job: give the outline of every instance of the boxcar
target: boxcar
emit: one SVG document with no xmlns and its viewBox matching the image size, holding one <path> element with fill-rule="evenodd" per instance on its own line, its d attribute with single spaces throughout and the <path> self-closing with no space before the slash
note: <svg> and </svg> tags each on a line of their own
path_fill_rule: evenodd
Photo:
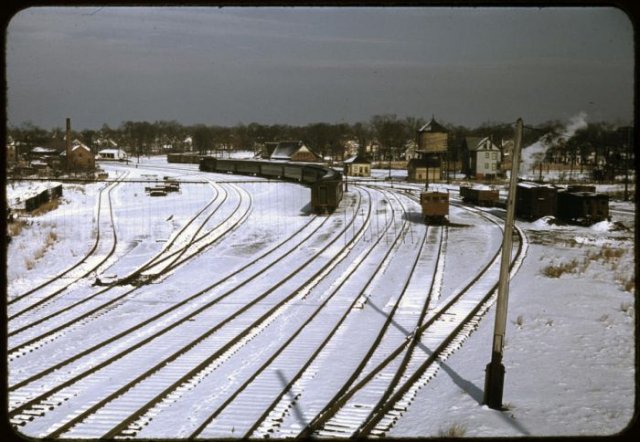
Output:
<svg viewBox="0 0 640 442">
<path fill-rule="evenodd" d="M 596 186 L 594 185 L 585 185 L 583 184 L 579 185 L 573 184 L 575 185 L 568 185 L 567 187 L 567 191 L 570 192 L 588 192 L 595 193 L 596 191 Z"/>
<path fill-rule="evenodd" d="M 609 197 L 604 194 L 598 194 L 594 192 L 577 192 L 564 191 L 558 192 L 557 201 L 558 205 L 557 210 L 557 217 L 565 221 L 587 225 L 602 221 L 609 219 Z"/>
<path fill-rule="evenodd" d="M 492 207 L 497 205 L 499 201 L 499 191 L 496 189 L 492 189 L 487 187 L 460 186 L 460 195 L 463 201 L 482 206 Z"/>
<path fill-rule="evenodd" d="M 438 224 L 445 223 L 449 212 L 449 195 L 447 192 L 429 191 L 425 191 L 420 193 L 420 201 L 423 217 L 426 222 L 432 224 Z"/>
<path fill-rule="evenodd" d="M 554 187 L 525 182 L 517 184 L 515 211 L 517 216 L 523 219 L 532 220 L 540 218 L 549 215 L 555 216 L 557 204 L 557 189 Z"/>
</svg>

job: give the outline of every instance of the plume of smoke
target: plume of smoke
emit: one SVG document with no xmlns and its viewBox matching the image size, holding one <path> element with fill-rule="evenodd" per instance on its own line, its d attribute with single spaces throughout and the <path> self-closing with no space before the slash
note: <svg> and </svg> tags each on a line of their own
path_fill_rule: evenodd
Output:
<svg viewBox="0 0 640 442">
<path fill-rule="evenodd" d="M 537 141 L 531 145 L 523 148 L 521 157 L 522 159 L 519 176 L 526 178 L 529 172 L 533 172 L 535 167 L 544 159 L 547 150 L 561 139 L 566 140 L 574 136 L 577 131 L 583 128 L 587 127 L 587 113 L 583 111 L 572 117 L 562 131 L 558 134 L 548 133 L 543 136 Z"/>
</svg>

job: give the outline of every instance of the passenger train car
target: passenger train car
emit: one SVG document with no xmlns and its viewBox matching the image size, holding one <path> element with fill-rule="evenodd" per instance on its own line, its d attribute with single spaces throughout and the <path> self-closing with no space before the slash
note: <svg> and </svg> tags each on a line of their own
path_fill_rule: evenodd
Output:
<svg viewBox="0 0 640 442">
<path fill-rule="evenodd" d="M 342 173 L 320 164 L 285 162 L 279 162 L 262 160 L 221 159 L 213 157 L 203 157 L 200 161 L 200 171 L 238 174 L 293 181 L 308 185 L 311 189 L 311 206 L 316 213 L 333 212 L 338 206 L 343 196 L 343 188 Z"/>
</svg>

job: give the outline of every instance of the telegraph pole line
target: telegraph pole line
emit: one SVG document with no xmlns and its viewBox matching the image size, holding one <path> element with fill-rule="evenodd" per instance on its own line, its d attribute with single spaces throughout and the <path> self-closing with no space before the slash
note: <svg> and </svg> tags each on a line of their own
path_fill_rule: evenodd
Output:
<svg viewBox="0 0 640 442">
<path fill-rule="evenodd" d="M 500 273 L 493 340 L 491 361 L 486 367 L 486 372 L 484 396 L 484 403 L 493 409 L 501 409 L 504 383 L 505 368 L 502 362 L 504 342 L 506 327 L 506 320 L 508 300 L 509 266 L 511 258 L 512 238 L 514 220 L 515 200 L 522 139 L 523 123 L 522 119 L 517 119 L 515 133 L 515 141 L 512 159 L 512 166 L 509 189 L 507 200 L 507 208 L 502 249 Z"/>
</svg>

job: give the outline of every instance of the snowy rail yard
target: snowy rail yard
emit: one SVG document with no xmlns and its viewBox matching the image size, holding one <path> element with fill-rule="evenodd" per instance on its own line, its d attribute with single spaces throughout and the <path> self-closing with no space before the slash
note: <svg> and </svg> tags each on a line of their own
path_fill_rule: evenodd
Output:
<svg viewBox="0 0 640 442">
<path fill-rule="evenodd" d="M 20 215 L 21 230 L 13 235 L 7 250 L 8 413 L 14 430 L 29 437 L 110 438 L 347 437 L 351 436 L 438 437 L 453 431 L 468 436 L 609 435 L 623 430 L 633 418 L 635 397 L 634 203 L 611 202 L 612 219 L 588 227 L 550 224 L 544 219 L 518 223 L 513 255 L 505 363 L 506 368 L 505 409 L 498 412 L 483 405 L 484 368 L 490 357 L 497 267 L 502 236 L 503 209 L 473 207 L 458 200 L 456 186 L 436 185 L 453 196 L 448 226 L 425 226 L 417 199 L 421 186 L 379 179 L 351 183 L 335 213 L 315 216 L 309 208 L 309 189 L 299 184 L 251 177 L 200 172 L 195 164 L 174 165 L 159 157 L 143 159 L 139 164 L 104 163 L 108 182 L 64 183 L 61 201 L 54 210 L 33 216 Z M 155 197 L 144 188 L 164 182 L 166 176 L 179 184 L 179 190 Z M 12 194 L 27 192 L 34 183 L 9 181 Z"/>
</svg>

